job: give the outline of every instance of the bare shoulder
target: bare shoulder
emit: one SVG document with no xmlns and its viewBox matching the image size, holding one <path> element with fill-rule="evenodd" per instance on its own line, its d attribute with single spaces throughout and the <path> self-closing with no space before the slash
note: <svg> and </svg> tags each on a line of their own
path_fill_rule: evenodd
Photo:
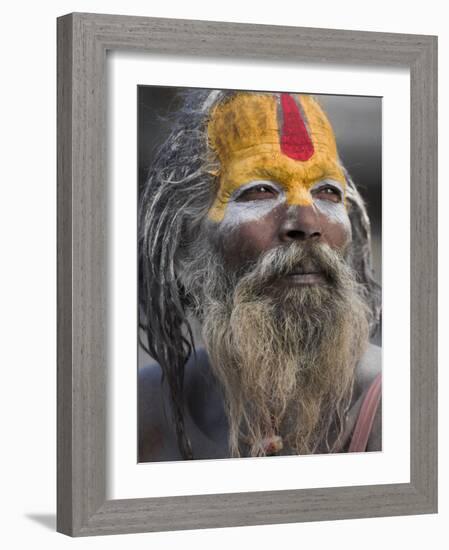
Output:
<svg viewBox="0 0 449 550">
<path fill-rule="evenodd" d="M 377 375 L 382 372 L 382 350 L 380 347 L 370 343 L 365 353 L 358 364 L 356 371 L 356 376 L 354 392 L 354 412 L 355 416 L 353 420 L 355 422 L 363 400 L 364 396 L 366 392 L 374 381 Z M 382 451 L 382 398 L 381 398 L 373 423 L 370 436 L 367 445 L 367 451 Z"/>
<path fill-rule="evenodd" d="M 162 380 L 162 372 L 158 364 L 154 363 L 139 369 L 138 381 L 138 461 L 143 462 L 159 460 L 165 460 L 178 454 L 178 450 L 172 429 L 170 429 L 170 410 L 167 386 Z"/>
<path fill-rule="evenodd" d="M 184 427 L 193 449 L 195 458 L 223 458 L 228 456 L 227 447 L 227 425 L 220 390 L 215 379 L 212 375 L 205 350 L 200 349 L 188 359 L 184 369 L 183 402 Z M 172 413 L 171 400 L 167 382 L 163 380 L 161 368 L 156 362 L 139 370 L 138 394 L 139 442 L 139 462 L 174 460 L 182 459 L 178 446 Z"/>
<path fill-rule="evenodd" d="M 369 387 L 376 377 L 382 370 L 382 349 L 375 344 L 369 343 L 367 349 L 358 364 L 356 371 L 356 389 L 357 393 L 361 394 Z"/>
</svg>

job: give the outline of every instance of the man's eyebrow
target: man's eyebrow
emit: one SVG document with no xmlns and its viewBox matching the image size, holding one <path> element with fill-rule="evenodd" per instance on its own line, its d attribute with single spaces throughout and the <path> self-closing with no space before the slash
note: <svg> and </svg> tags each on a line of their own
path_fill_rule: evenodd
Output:
<svg viewBox="0 0 449 550">
<path fill-rule="evenodd" d="M 277 177 L 275 173 L 272 168 L 258 167 L 257 167 L 255 171 L 260 178 L 265 178 L 272 181 L 277 181 Z"/>
</svg>

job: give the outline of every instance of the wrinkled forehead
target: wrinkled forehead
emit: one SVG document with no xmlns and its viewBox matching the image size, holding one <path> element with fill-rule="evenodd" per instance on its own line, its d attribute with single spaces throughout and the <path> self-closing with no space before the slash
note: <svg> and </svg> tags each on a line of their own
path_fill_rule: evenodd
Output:
<svg viewBox="0 0 449 550">
<path fill-rule="evenodd" d="M 208 125 L 208 138 L 210 146 L 220 160 L 219 187 L 217 198 L 210 212 L 210 218 L 219 221 L 223 217 L 227 202 L 234 191 L 243 185 L 255 180 L 274 180 L 285 188 L 287 199 L 291 204 L 300 204 L 307 200 L 306 191 L 319 180 L 330 179 L 339 182 L 344 188 L 345 178 L 339 161 L 334 133 L 330 122 L 316 100 L 310 96 L 284 93 L 272 94 L 241 92 L 212 108 Z"/>
</svg>

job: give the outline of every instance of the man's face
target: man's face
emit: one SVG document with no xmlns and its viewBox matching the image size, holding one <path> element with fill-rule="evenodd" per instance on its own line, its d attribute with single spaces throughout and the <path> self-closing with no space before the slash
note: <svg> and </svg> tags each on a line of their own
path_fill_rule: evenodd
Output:
<svg viewBox="0 0 449 550">
<path fill-rule="evenodd" d="M 326 244 L 343 255 L 351 239 L 351 228 L 345 204 L 346 181 L 339 162 L 333 132 L 329 122 L 317 103 L 308 96 L 242 94 L 235 96 L 212 111 L 208 128 L 210 146 L 216 153 L 220 161 L 219 187 L 216 199 L 209 212 L 209 225 L 213 240 L 221 252 L 226 265 L 233 270 L 239 270 L 273 248 L 299 242 L 305 245 L 316 243 Z M 311 265 L 290 276 L 290 285 L 313 285 L 323 282 L 323 276 Z"/>
</svg>

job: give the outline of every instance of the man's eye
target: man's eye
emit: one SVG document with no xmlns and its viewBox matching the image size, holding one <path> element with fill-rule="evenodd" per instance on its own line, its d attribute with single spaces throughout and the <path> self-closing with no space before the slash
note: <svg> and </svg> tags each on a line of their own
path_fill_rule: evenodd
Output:
<svg viewBox="0 0 449 550">
<path fill-rule="evenodd" d="M 242 192 L 236 200 L 240 202 L 258 200 L 262 200 L 271 199 L 277 196 L 277 191 L 271 187 L 266 185 L 258 185 Z"/>
<path fill-rule="evenodd" d="M 335 202 L 340 202 L 342 198 L 341 193 L 337 188 L 331 186 L 327 186 L 317 190 L 313 193 L 314 197 L 321 199 L 328 200 Z"/>
</svg>

